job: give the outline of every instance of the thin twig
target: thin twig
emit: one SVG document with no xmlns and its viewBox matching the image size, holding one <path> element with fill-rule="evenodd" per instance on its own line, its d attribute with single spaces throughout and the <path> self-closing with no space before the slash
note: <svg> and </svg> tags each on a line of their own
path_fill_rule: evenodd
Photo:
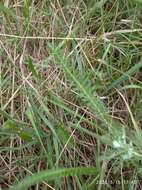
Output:
<svg viewBox="0 0 142 190">
<path fill-rule="evenodd" d="M 47 36 L 22 36 L 10 34 L 0 33 L 0 36 L 4 37 L 8 37 L 22 39 L 28 39 L 35 40 L 39 39 L 46 40 L 73 40 L 80 41 L 84 40 L 86 41 L 90 41 L 97 38 L 97 36 L 81 37 L 63 37 Z M 99 38 L 104 39 L 110 36 L 118 34 L 132 33 L 137 32 L 142 32 L 142 29 L 127 29 L 125 30 L 118 30 L 110 32 L 105 33 L 100 36 Z"/>
</svg>

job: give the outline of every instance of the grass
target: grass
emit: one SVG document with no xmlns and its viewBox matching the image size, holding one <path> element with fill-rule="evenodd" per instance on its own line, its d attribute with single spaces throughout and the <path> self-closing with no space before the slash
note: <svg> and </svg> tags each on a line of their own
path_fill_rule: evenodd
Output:
<svg viewBox="0 0 142 190">
<path fill-rule="evenodd" d="M 141 21 L 142 1 L 138 0 L 81 0 L 77 1 L 69 0 L 47 0 L 35 1 L 25 0 L 21 1 L 17 0 L 10 1 L 4 0 L 0 2 L 0 126 L 0 189 L 33 189 L 37 190 L 54 189 L 58 190 L 63 189 L 76 190 L 131 189 L 129 190 L 141 189 L 142 169 L 141 165 L 142 159 L 142 133 L 141 128 L 142 118 L 142 83 L 141 79 L 142 65 L 142 25 Z"/>
</svg>

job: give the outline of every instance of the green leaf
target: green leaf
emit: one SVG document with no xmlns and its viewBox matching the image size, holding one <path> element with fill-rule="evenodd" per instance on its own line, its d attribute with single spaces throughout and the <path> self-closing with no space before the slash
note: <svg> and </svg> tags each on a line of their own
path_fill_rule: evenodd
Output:
<svg viewBox="0 0 142 190">
<path fill-rule="evenodd" d="M 36 173 L 31 176 L 28 176 L 23 180 L 9 189 L 10 190 L 22 190 L 27 189 L 32 185 L 37 184 L 43 181 L 44 180 L 53 180 L 60 177 L 64 177 L 80 175 L 96 175 L 97 171 L 95 167 L 80 167 L 76 168 L 66 168 L 53 170 L 49 170 L 43 171 Z"/>
<path fill-rule="evenodd" d="M 29 17 L 30 9 L 30 0 L 24 0 L 23 14 L 24 17 L 27 18 Z"/>
<path fill-rule="evenodd" d="M 132 67 L 120 77 L 110 84 L 110 85 L 107 90 L 110 90 L 118 85 L 119 85 L 123 82 L 129 79 L 129 77 L 130 77 L 136 73 L 140 70 L 141 67 L 142 69 L 142 59 L 140 62 L 136 64 Z"/>
<path fill-rule="evenodd" d="M 31 131 L 28 129 L 22 127 L 15 122 L 11 120 L 7 120 L 3 125 L 1 129 L 1 130 L 10 134 L 15 134 L 19 136 L 22 140 L 26 141 L 30 142 L 28 141 L 33 141 L 34 136 L 32 131 Z"/>
<path fill-rule="evenodd" d="M 39 131 L 39 129 L 35 121 L 35 117 L 34 113 L 32 109 L 32 107 L 29 107 L 26 112 L 26 114 L 30 121 L 34 130 L 37 137 L 41 145 L 41 146 L 43 149 L 45 153 L 46 156 L 47 154 L 47 152 L 44 146 L 41 135 Z"/>
<path fill-rule="evenodd" d="M 127 85 L 121 88 L 120 90 L 127 89 L 138 89 L 142 90 L 142 86 L 133 84 L 131 85 Z"/>
<path fill-rule="evenodd" d="M 28 60 L 28 67 L 29 69 L 32 73 L 32 75 L 39 79 L 40 78 L 37 72 L 33 63 L 32 59 L 29 57 Z"/>
<path fill-rule="evenodd" d="M 136 2 L 142 4 L 142 0 L 133 0 Z"/>
</svg>

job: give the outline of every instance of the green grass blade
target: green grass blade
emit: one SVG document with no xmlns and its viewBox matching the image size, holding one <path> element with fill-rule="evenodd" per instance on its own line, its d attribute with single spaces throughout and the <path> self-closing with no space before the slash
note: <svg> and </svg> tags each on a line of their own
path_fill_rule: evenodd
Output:
<svg viewBox="0 0 142 190">
<path fill-rule="evenodd" d="M 24 0 L 23 14 L 24 17 L 27 18 L 29 17 L 30 11 L 30 0 Z"/>
<path fill-rule="evenodd" d="M 37 78 L 40 78 L 37 72 L 33 63 L 32 59 L 29 57 L 28 62 L 28 66 L 29 70 L 33 73 L 31 74 Z"/>
<path fill-rule="evenodd" d="M 121 88 L 120 90 L 127 89 L 138 89 L 142 90 L 142 86 L 133 84 L 131 85 L 127 85 Z"/>
<path fill-rule="evenodd" d="M 29 108 L 26 113 L 32 125 L 34 130 L 35 130 L 35 134 L 36 134 L 39 141 L 45 153 L 46 156 L 47 154 L 47 152 L 45 148 L 40 134 L 35 122 L 34 118 L 34 114 L 32 110 L 32 108 Z"/>
<path fill-rule="evenodd" d="M 80 175 L 96 175 L 97 171 L 96 168 L 92 167 L 79 167 L 77 168 L 66 168 L 62 169 L 50 170 L 42 171 L 38 173 L 36 173 L 32 176 L 28 176 L 23 180 L 14 186 L 9 189 L 10 190 L 21 190 L 26 189 L 32 185 L 37 184 L 43 181 L 44 180 L 53 180 L 60 177 L 64 177 Z"/>
<path fill-rule="evenodd" d="M 111 84 L 108 88 L 107 90 L 110 90 L 118 85 L 119 85 L 123 82 L 129 79 L 129 77 L 130 77 L 136 73 L 140 70 L 141 67 L 142 69 L 142 59 L 140 62 L 136 64 L 132 67 L 120 77 L 118 79 L 111 83 Z"/>
</svg>

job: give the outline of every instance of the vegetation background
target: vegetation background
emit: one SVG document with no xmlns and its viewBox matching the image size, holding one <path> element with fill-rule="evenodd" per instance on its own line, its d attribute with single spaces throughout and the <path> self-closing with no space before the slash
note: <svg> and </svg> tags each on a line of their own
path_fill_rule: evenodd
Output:
<svg viewBox="0 0 142 190">
<path fill-rule="evenodd" d="M 141 129 L 142 123 L 142 21 L 142 0 L 136 0 L 24 0 L 0 0 L 0 126 L 0 188 L 14 190 L 33 189 L 37 190 L 56 189 L 68 190 L 123 189 L 136 190 L 142 188 L 142 133 Z"/>
</svg>

